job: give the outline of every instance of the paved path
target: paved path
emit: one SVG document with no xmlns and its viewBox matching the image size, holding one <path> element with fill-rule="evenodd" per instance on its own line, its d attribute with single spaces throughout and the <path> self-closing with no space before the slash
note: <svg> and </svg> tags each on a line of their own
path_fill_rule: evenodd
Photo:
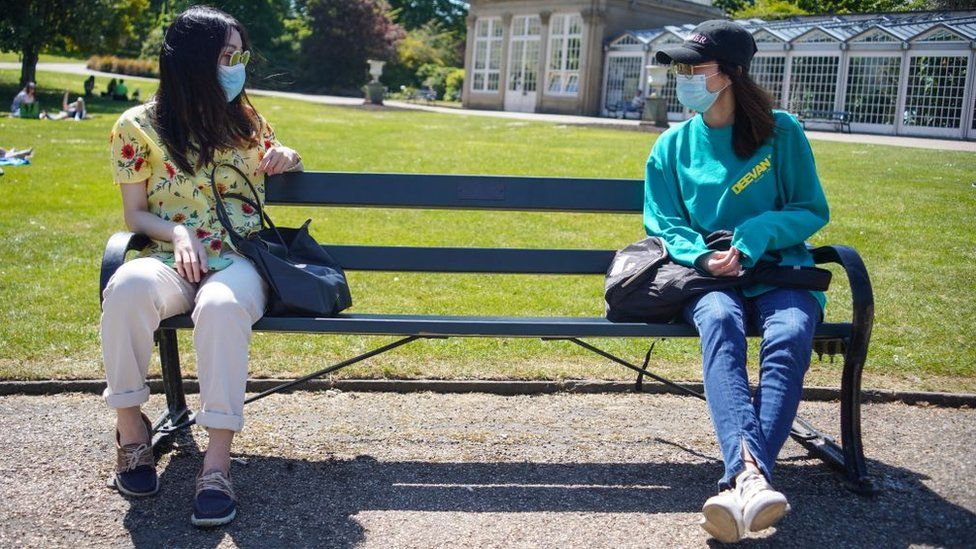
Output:
<svg viewBox="0 0 976 549">
<path fill-rule="evenodd" d="M 0 546 L 143 547 L 263 547 L 274 546 L 367 547 L 705 547 L 708 540 L 697 524 L 701 503 L 711 494 L 722 469 L 705 407 L 696 399 L 665 395 L 612 394 L 523 396 L 363 393 L 331 392 L 277 395 L 248 406 L 246 427 L 236 441 L 233 474 L 240 501 L 239 519 L 227 528 L 202 533 L 188 525 L 193 477 L 200 466 L 205 434 L 196 428 L 160 460 L 161 492 L 152 499 L 127 500 L 104 485 L 113 463 L 110 412 L 96 395 L 0 396 Z M 776 486 L 787 494 L 795 510 L 776 529 L 753 535 L 748 546 L 839 547 L 976 546 L 976 462 L 972 458 L 972 442 L 976 436 L 976 411 L 876 403 L 864 408 L 864 428 L 870 468 L 884 492 L 869 499 L 847 492 L 837 477 L 790 440 L 776 470 Z M 837 403 L 802 403 L 801 414 L 818 426 L 836 426 Z M 160 410 L 163 399 L 154 395 L 147 409 Z"/>
<path fill-rule="evenodd" d="M 575 125 L 592 125 L 596 126 L 638 128 L 639 123 L 635 120 L 623 120 L 611 118 L 563 115 L 538 113 L 524 113 L 454 108 L 416 104 L 403 101 L 387 100 L 386 104 L 393 107 L 456 115 L 475 116 Z M 847 134 L 831 132 L 807 131 L 809 139 L 853 143 L 886 145 L 952 151 L 976 152 L 976 142 L 967 141 L 864 134 Z M 362 99 L 345 97 L 249 89 L 248 93 L 252 95 L 273 96 L 324 104 L 345 106 L 362 105 Z M 38 63 L 38 70 L 43 71 L 65 72 L 81 75 L 93 74 L 108 78 L 121 77 L 133 80 L 151 80 L 143 78 L 88 70 L 82 63 Z M 1 62 L 0 69 L 19 69 L 21 64 L 10 62 Z"/>
</svg>

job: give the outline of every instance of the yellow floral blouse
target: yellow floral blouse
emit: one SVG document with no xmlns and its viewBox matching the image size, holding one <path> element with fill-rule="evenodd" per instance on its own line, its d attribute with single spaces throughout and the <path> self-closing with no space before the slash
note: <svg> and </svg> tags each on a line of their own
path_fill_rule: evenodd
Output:
<svg viewBox="0 0 976 549">
<path fill-rule="evenodd" d="M 194 232 L 207 250 L 211 269 L 218 270 L 230 263 L 221 255 L 230 249 L 230 240 L 217 217 L 209 178 L 215 167 L 225 163 L 234 165 L 247 175 L 257 191 L 262 205 L 264 200 L 264 173 L 258 173 L 256 169 L 268 148 L 280 145 L 271 126 L 259 115 L 260 129 L 258 146 L 247 149 L 232 149 L 216 151 L 212 163 L 193 173 L 184 172 L 172 161 L 151 123 L 147 111 L 153 105 L 149 103 L 129 109 L 122 114 L 113 128 L 109 138 L 112 150 L 111 162 L 115 184 L 137 184 L 147 181 L 148 210 L 165 220 L 181 223 Z M 239 234 L 246 235 L 260 227 L 260 219 L 254 208 L 237 200 L 225 198 L 224 202 L 233 225 Z M 226 167 L 217 171 L 215 180 L 220 194 L 236 193 L 250 198 L 253 194 L 237 172 Z M 173 260 L 172 243 L 153 240 L 141 255 L 157 258 L 171 265 Z M 196 163 L 192 154 L 187 156 L 191 164 Z"/>
</svg>

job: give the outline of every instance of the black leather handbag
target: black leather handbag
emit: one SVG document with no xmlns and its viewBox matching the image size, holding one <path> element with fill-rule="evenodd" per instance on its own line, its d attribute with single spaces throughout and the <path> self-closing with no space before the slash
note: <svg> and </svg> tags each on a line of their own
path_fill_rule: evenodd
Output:
<svg viewBox="0 0 976 549">
<path fill-rule="evenodd" d="M 236 251 L 250 260 L 270 288 L 265 316 L 291 316 L 322 317 L 333 316 L 353 305 L 346 277 L 341 267 L 315 240 L 308 232 L 310 219 L 297 229 L 276 227 L 264 210 L 256 190 L 244 173 L 232 164 L 222 164 L 215 167 L 210 178 L 218 219 L 227 232 Z M 261 221 L 261 229 L 246 236 L 239 234 L 232 225 L 223 201 L 229 198 L 248 204 L 257 211 Z M 228 168 L 238 173 L 252 192 L 253 199 L 234 193 L 220 195 L 214 179 L 218 168 Z"/>
<path fill-rule="evenodd" d="M 822 291 L 828 290 L 832 275 L 830 271 L 814 266 L 779 266 L 779 253 L 769 253 L 776 261 L 761 261 L 738 276 L 713 276 L 676 263 L 670 258 L 664 241 L 658 237 L 648 237 L 617 252 L 607 272 L 605 286 L 606 318 L 613 322 L 670 322 L 679 317 L 686 303 L 694 297 L 707 292 L 741 287 L 761 283 L 786 288 Z M 729 231 L 715 231 L 705 238 L 706 246 L 712 250 L 729 250 L 733 234 Z"/>
</svg>

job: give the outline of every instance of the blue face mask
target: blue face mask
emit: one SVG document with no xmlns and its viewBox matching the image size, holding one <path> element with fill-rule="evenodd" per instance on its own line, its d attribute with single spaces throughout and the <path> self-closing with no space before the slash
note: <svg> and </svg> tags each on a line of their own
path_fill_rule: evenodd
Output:
<svg viewBox="0 0 976 549">
<path fill-rule="evenodd" d="M 714 103 L 723 89 L 715 92 L 708 91 L 706 84 L 708 78 L 719 73 L 715 73 L 711 75 L 689 75 L 691 76 L 679 75 L 676 78 L 676 95 L 679 102 L 684 106 L 691 110 L 701 113 L 706 112 Z"/>
<path fill-rule="evenodd" d="M 218 65 L 218 80 L 226 95 L 228 103 L 240 94 L 243 89 L 246 76 L 245 66 L 242 62 L 232 66 Z"/>
</svg>

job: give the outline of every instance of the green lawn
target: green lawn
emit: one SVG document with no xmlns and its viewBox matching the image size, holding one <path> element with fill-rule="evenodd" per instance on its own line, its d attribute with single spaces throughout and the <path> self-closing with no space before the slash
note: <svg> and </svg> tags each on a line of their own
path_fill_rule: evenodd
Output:
<svg viewBox="0 0 976 549">
<path fill-rule="evenodd" d="M 877 313 L 866 386 L 959 391 L 976 391 L 976 346 L 970 333 L 976 324 L 973 225 L 976 202 L 976 154 L 813 141 L 822 179 L 832 207 L 832 222 L 813 242 L 851 244 L 863 253 L 875 286 Z M 0 184 L 0 344 L 0 379 L 101 377 L 97 295 L 98 264 L 107 236 L 123 227 L 118 191 L 110 181 L 107 133 L 124 104 L 95 99 L 90 102 L 94 120 L 53 122 L 0 118 L 0 147 L 36 147 L 32 166 L 7 169 Z M 311 170 L 513 174 L 639 178 L 655 134 L 407 111 L 368 111 L 257 97 L 253 102 L 276 128 L 283 142 L 300 150 Z M 284 226 L 312 217 L 315 236 L 325 242 L 419 245 L 617 248 L 643 236 L 638 215 L 612 215 L 277 208 L 270 213 Z M 602 278 L 351 273 L 356 311 L 539 315 L 601 315 Z M 626 371 L 567 344 L 517 340 L 458 340 L 419 342 L 341 373 L 350 377 L 563 378 L 628 378 Z M 381 338 L 255 334 L 251 372 L 257 376 L 296 375 L 388 340 Z M 700 379 L 697 341 L 667 341 L 655 350 L 655 368 L 680 379 Z M 82 77 L 44 72 L 38 78 L 46 106 L 59 105 L 61 89 L 81 90 Z M 842 277 L 836 277 L 828 319 L 847 319 L 849 295 Z M 812 384 L 838 385 L 840 365 L 814 362 L 809 379 Z M 642 354 L 642 341 L 599 341 L 601 345 L 635 359 Z M 18 72 L 0 70 L 0 97 L 12 97 Z M 192 352 L 184 354 L 184 365 L 193 372 Z M 139 82 L 145 97 L 154 84 Z"/>
<path fill-rule="evenodd" d="M 39 54 L 39 62 L 44 63 L 82 62 L 86 61 L 88 58 L 72 57 L 68 57 L 59 55 L 45 54 Z M 21 62 L 21 54 L 17 52 L 0 51 L 0 62 Z"/>
</svg>

